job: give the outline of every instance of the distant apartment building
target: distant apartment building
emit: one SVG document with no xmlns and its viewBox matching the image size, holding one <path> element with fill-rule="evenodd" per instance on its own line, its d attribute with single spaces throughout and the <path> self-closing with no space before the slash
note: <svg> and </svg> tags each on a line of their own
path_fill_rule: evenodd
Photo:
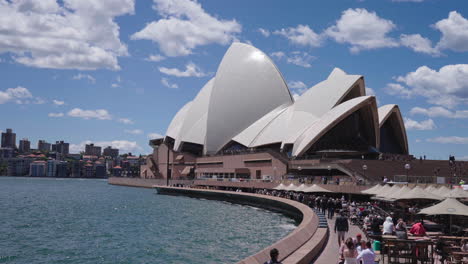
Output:
<svg viewBox="0 0 468 264">
<path fill-rule="evenodd" d="M 47 172 L 46 163 L 45 161 L 35 161 L 30 164 L 30 176 L 33 177 L 45 177 Z"/>
<path fill-rule="evenodd" d="M 52 151 L 54 151 L 63 155 L 68 155 L 69 153 L 69 143 L 65 143 L 64 141 L 56 141 L 56 143 L 54 144 L 52 144 Z"/>
<path fill-rule="evenodd" d="M 12 148 L 7 148 L 2 147 L 1 149 L 0 147 L 0 159 L 6 159 L 13 158 L 14 156 L 14 149 Z"/>
<path fill-rule="evenodd" d="M 64 161 L 59 161 L 56 166 L 56 177 L 65 178 L 65 177 L 69 177 L 68 168 L 68 162 Z"/>
<path fill-rule="evenodd" d="M 47 160 L 47 177 L 56 177 L 57 175 L 57 163 L 58 165 L 60 161 L 51 159 L 53 160 Z"/>
<path fill-rule="evenodd" d="M 107 174 L 106 172 L 106 168 L 105 164 L 102 163 L 98 161 L 98 162 L 95 163 L 94 167 L 95 173 L 95 177 L 98 178 L 106 178 Z"/>
<path fill-rule="evenodd" d="M 51 144 L 46 142 L 45 140 L 39 140 L 38 143 L 38 147 L 37 147 L 39 151 L 44 152 L 50 152 L 51 150 Z"/>
<path fill-rule="evenodd" d="M 94 146 L 94 144 L 86 144 L 85 147 L 85 155 L 101 156 L 101 147 L 97 146 Z"/>
<path fill-rule="evenodd" d="M 16 147 L 16 133 L 13 133 L 12 129 L 6 129 L 6 132 L 3 132 L 1 136 L 1 147 L 4 148 L 11 148 L 15 149 Z"/>
<path fill-rule="evenodd" d="M 12 158 L 8 160 L 7 171 L 7 175 L 12 176 L 24 176 L 29 175 L 30 167 L 30 165 L 32 161 L 32 159 L 28 158 Z"/>
<path fill-rule="evenodd" d="M 83 177 L 88 178 L 94 178 L 95 176 L 95 171 L 94 166 L 90 163 L 86 163 L 88 164 L 84 165 Z"/>
<path fill-rule="evenodd" d="M 70 169 L 71 167 L 70 175 L 71 177 L 76 178 L 82 177 L 82 168 L 83 162 L 80 160 L 75 160 L 70 162 Z"/>
<path fill-rule="evenodd" d="M 109 147 L 104 148 L 103 152 L 103 156 L 108 156 L 114 158 L 118 157 L 119 155 L 119 149 L 113 148 L 111 146 L 107 146 Z"/>
<path fill-rule="evenodd" d="M 19 153 L 29 153 L 31 150 L 31 146 L 30 141 L 26 138 L 24 138 L 19 141 L 19 145 L 18 149 Z"/>
</svg>

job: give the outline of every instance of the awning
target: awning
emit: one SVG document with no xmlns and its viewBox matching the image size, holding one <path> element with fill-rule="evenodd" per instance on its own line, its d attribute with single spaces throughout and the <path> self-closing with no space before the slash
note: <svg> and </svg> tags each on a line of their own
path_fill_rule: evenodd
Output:
<svg viewBox="0 0 468 264">
<path fill-rule="evenodd" d="M 250 170 L 247 168 L 236 168 L 235 171 L 235 173 L 246 174 L 250 174 Z"/>
<path fill-rule="evenodd" d="M 266 158 L 264 159 L 249 159 L 243 161 L 245 162 L 271 162 L 272 159 L 270 158 Z"/>
<path fill-rule="evenodd" d="M 304 189 L 303 192 L 307 193 L 324 192 L 332 192 L 319 186 L 315 184 L 311 186 Z"/>
<path fill-rule="evenodd" d="M 182 176 L 186 176 L 190 174 L 190 170 L 194 167 L 192 166 L 187 166 L 182 170 L 181 174 Z"/>
</svg>

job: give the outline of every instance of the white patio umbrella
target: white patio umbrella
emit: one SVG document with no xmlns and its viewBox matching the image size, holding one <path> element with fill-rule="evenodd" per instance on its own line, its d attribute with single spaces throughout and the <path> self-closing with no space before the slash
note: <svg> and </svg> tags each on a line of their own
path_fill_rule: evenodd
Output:
<svg viewBox="0 0 468 264">
<path fill-rule="evenodd" d="M 445 186 L 441 186 L 443 187 L 438 188 L 431 193 L 435 194 L 439 196 L 442 196 L 447 193 L 451 191 L 450 189 Z"/>
<path fill-rule="evenodd" d="M 277 186 L 272 189 L 276 190 L 285 190 L 285 189 L 287 186 L 282 183 Z"/>
<path fill-rule="evenodd" d="M 322 192 L 332 192 L 315 184 L 311 185 L 313 186 L 310 186 L 303 190 L 303 192 L 307 193 Z"/>
<path fill-rule="evenodd" d="M 292 191 L 298 187 L 299 186 L 297 186 L 292 183 L 286 187 L 285 188 L 284 190 L 287 191 Z"/>
<path fill-rule="evenodd" d="M 452 222 L 452 215 L 468 216 L 468 206 L 465 205 L 454 198 L 446 198 L 445 200 L 435 205 L 423 209 L 417 214 L 436 215 L 449 215 L 450 232 L 451 234 Z"/>
<path fill-rule="evenodd" d="M 453 189 L 445 195 L 444 196 L 444 197 L 451 198 L 468 198 L 468 191 L 465 191 L 461 188 L 457 188 Z"/>
<path fill-rule="evenodd" d="M 381 199 L 386 197 L 394 193 L 399 191 L 402 188 L 396 185 L 393 185 L 391 188 L 387 189 L 382 192 L 379 192 L 376 196 L 377 199 Z"/>
<path fill-rule="evenodd" d="M 292 191 L 300 192 L 304 192 L 302 191 L 308 187 L 309 186 L 304 185 L 306 184 L 302 184 L 295 189 Z"/>
<path fill-rule="evenodd" d="M 430 200 L 443 200 L 443 197 L 437 195 L 432 193 L 430 193 L 422 189 L 421 187 L 417 186 L 410 191 L 404 194 L 403 194 L 395 200 L 404 200 L 402 199 L 411 200 L 423 199 Z"/>
<path fill-rule="evenodd" d="M 385 196 L 383 199 L 383 200 L 388 201 L 393 201 L 397 199 L 397 198 L 410 191 L 411 191 L 411 188 L 407 187 L 409 186 L 404 186 L 400 188 L 400 189 L 395 192 Z"/>
<path fill-rule="evenodd" d="M 377 184 L 379 185 L 376 185 L 370 188 L 363 191 L 361 191 L 361 193 L 368 194 L 375 194 L 379 191 L 378 190 L 382 188 L 384 186 Z"/>
</svg>

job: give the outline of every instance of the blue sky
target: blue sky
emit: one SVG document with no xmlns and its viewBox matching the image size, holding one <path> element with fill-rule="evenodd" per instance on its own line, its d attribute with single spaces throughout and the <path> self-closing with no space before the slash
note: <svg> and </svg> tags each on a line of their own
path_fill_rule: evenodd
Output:
<svg viewBox="0 0 468 264">
<path fill-rule="evenodd" d="M 294 93 L 299 94 L 327 77 L 335 66 L 349 73 L 364 75 L 368 91 L 377 95 L 379 105 L 394 103 L 399 105 L 405 118 L 411 153 L 443 160 L 451 154 L 468 160 L 468 2 L 458 0 L 386 0 L 284 1 L 245 1 L 133 0 L 22 0 L 0 1 L 0 129 L 14 128 L 18 139 L 27 137 L 36 145 L 38 138 L 49 141 L 62 140 L 72 143 L 72 150 L 79 151 L 87 141 L 113 146 L 136 153 L 149 153 L 148 139 L 156 134 L 163 134 L 178 109 L 193 98 L 199 90 L 215 73 L 225 51 L 234 40 L 249 43 L 264 51 L 273 59 Z"/>
</svg>

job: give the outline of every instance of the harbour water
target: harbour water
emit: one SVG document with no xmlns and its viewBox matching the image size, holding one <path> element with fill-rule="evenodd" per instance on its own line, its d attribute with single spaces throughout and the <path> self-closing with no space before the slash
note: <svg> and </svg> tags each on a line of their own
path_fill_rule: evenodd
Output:
<svg viewBox="0 0 468 264">
<path fill-rule="evenodd" d="M 248 206 L 235 205 L 223 202 L 161 195 L 155 195 L 155 190 L 108 185 L 106 180 L 84 179 L 63 179 L 0 177 L 0 263 L 50 264 L 57 263 L 78 263 L 83 264 L 110 263 L 234 263 L 260 250 L 285 236 L 295 228 L 294 221 L 280 214 Z"/>
</svg>

